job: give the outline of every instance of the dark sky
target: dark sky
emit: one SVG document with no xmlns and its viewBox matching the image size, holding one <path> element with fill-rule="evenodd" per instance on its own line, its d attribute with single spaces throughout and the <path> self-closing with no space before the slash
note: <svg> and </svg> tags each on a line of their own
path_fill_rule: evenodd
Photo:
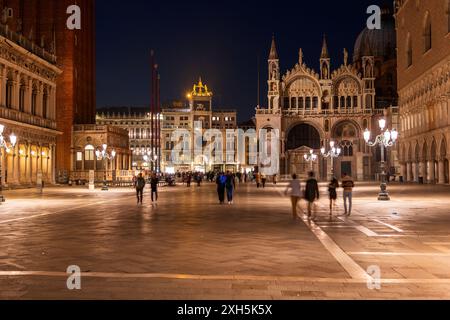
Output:
<svg viewBox="0 0 450 320">
<path fill-rule="evenodd" d="M 364 27 L 368 16 L 366 12 L 368 5 L 387 3 L 383 0 L 343 0 L 251 1 L 219 0 L 201 1 L 97 0 L 97 106 L 149 106 L 150 66 L 150 48 L 155 50 L 161 76 L 161 100 L 182 99 L 200 76 L 214 93 L 214 107 L 237 108 L 239 121 L 244 121 L 253 116 L 257 100 L 257 57 L 260 56 L 261 86 L 261 104 L 266 106 L 267 78 L 267 61 L 272 34 L 275 33 L 282 72 L 293 67 L 298 60 L 298 49 L 302 46 L 306 63 L 318 71 L 323 33 L 327 35 L 333 68 L 341 64 L 343 47 L 347 47 L 351 53 L 357 36 Z"/>
</svg>

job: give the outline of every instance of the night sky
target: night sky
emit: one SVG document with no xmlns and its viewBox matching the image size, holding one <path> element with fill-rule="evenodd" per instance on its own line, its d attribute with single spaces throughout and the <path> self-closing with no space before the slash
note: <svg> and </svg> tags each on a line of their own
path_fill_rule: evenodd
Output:
<svg viewBox="0 0 450 320">
<path fill-rule="evenodd" d="M 161 75 L 161 101 L 183 98 L 200 76 L 214 93 L 214 107 L 237 109 L 239 121 L 245 121 L 254 115 L 254 109 L 257 103 L 257 62 L 260 55 L 261 89 L 261 104 L 266 107 L 267 77 L 267 61 L 272 35 L 275 34 L 282 72 L 293 67 L 298 60 L 298 49 L 303 48 L 305 62 L 318 71 L 323 33 L 327 35 L 333 70 L 342 63 L 343 48 L 347 47 L 352 55 L 355 39 L 364 27 L 368 16 L 365 11 L 369 5 L 387 3 L 383 0 L 361 0 L 269 1 L 239 1 L 229 0 L 197 1 L 97 0 L 97 35 L 97 107 L 112 106 L 149 106 L 150 68 L 150 50 L 154 48 Z"/>
</svg>

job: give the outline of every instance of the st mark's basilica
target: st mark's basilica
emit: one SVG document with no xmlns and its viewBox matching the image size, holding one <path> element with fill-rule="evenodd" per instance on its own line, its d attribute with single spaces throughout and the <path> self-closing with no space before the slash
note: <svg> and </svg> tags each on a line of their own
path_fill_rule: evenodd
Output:
<svg viewBox="0 0 450 320">
<path fill-rule="evenodd" d="M 304 160 L 304 155 L 312 150 L 319 156 L 321 147 L 330 148 L 330 140 L 342 148 L 341 156 L 333 161 L 334 175 L 339 177 L 344 172 L 350 174 L 357 180 L 367 180 L 376 178 L 379 172 L 380 150 L 366 146 L 362 133 L 366 128 L 379 135 L 378 120 L 382 117 L 386 118 L 389 128 L 398 128 L 398 118 L 396 74 L 396 46 L 395 21 L 389 9 L 384 9 L 382 17 L 382 30 L 364 29 L 356 40 L 353 55 L 353 62 L 349 61 L 349 51 L 343 49 L 343 64 L 333 71 L 326 38 L 324 36 L 320 60 L 320 68 L 319 73 L 305 64 L 302 48 L 299 50 L 298 63 L 290 70 L 282 74 L 275 38 L 273 38 L 268 61 L 269 74 L 268 85 L 268 108 L 256 107 L 256 129 L 279 130 L 280 146 L 280 175 L 298 174 L 304 177 L 311 168 L 310 164 Z M 320 156 L 312 166 L 320 179 L 328 179 L 331 174 L 331 160 Z M 388 169 L 393 173 L 399 171 L 396 148 L 392 148 L 386 158 Z"/>
</svg>

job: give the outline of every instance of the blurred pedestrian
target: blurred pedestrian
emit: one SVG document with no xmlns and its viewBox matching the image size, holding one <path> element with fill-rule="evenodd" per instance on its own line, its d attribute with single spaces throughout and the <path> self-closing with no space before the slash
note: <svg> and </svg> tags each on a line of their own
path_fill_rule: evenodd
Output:
<svg viewBox="0 0 450 320">
<path fill-rule="evenodd" d="M 350 216 L 352 212 L 352 199 L 353 189 L 355 185 L 353 179 L 346 173 L 344 173 L 343 176 L 342 182 L 342 186 L 344 190 L 344 205 L 345 213 L 343 214 Z M 347 199 L 348 201 L 348 207 L 347 204 Z"/>
<path fill-rule="evenodd" d="M 226 186 L 225 184 L 226 190 L 228 203 L 229 205 L 233 204 L 233 195 L 235 187 L 235 176 L 229 171 L 228 170 L 226 177 Z"/>
<path fill-rule="evenodd" d="M 143 177 L 142 173 L 140 173 L 136 181 L 136 188 L 137 200 L 137 204 L 142 204 L 143 200 L 143 191 L 145 187 L 146 183 L 144 178 Z"/>
<path fill-rule="evenodd" d="M 339 188 L 339 183 L 338 181 L 334 176 L 328 186 L 330 205 L 330 216 L 332 216 L 333 212 L 333 206 L 334 208 L 336 203 L 337 197 L 337 188 Z"/>
<path fill-rule="evenodd" d="M 152 202 L 156 201 L 157 203 L 158 199 L 158 188 L 159 180 L 156 174 L 154 172 L 150 180 L 151 190 L 151 200 Z"/>
<path fill-rule="evenodd" d="M 297 175 L 293 173 L 292 178 L 293 180 L 289 183 L 286 189 L 285 194 L 287 195 L 289 194 L 291 198 L 292 210 L 293 218 L 295 221 L 298 217 L 297 212 L 297 207 L 301 198 L 301 184 L 299 180 L 297 179 Z"/>
<path fill-rule="evenodd" d="M 305 194 L 305 198 L 308 203 L 308 219 L 313 219 L 313 221 L 316 217 L 316 213 L 313 207 L 316 200 L 319 200 L 319 192 L 318 183 L 316 179 L 314 177 L 314 172 L 310 172 L 309 177 L 306 183 Z"/>
<path fill-rule="evenodd" d="M 277 185 L 278 178 L 276 173 L 275 175 L 274 173 L 273 178 L 273 184 L 276 185 Z"/>
<path fill-rule="evenodd" d="M 226 181 L 226 177 L 223 173 L 219 173 L 216 179 L 217 191 L 220 204 L 224 204 L 225 200 L 225 195 Z"/>
<path fill-rule="evenodd" d="M 263 189 L 265 188 L 267 180 L 267 178 L 266 174 L 263 173 L 261 176 L 262 185 Z"/>
<path fill-rule="evenodd" d="M 256 174 L 255 172 L 255 178 L 257 186 L 257 188 L 260 188 L 261 186 L 261 175 L 258 171 Z"/>
</svg>

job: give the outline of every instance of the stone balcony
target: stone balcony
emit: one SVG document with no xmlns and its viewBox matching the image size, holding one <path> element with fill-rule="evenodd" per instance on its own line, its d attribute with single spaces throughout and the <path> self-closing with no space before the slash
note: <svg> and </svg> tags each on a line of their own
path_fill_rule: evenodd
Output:
<svg viewBox="0 0 450 320">
<path fill-rule="evenodd" d="M 45 119 L 41 117 L 22 112 L 14 109 L 10 109 L 0 105 L 0 117 L 5 119 L 22 123 L 39 127 L 44 128 L 55 130 L 57 129 L 56 121 L 49 119 Z"/>
</svg>

